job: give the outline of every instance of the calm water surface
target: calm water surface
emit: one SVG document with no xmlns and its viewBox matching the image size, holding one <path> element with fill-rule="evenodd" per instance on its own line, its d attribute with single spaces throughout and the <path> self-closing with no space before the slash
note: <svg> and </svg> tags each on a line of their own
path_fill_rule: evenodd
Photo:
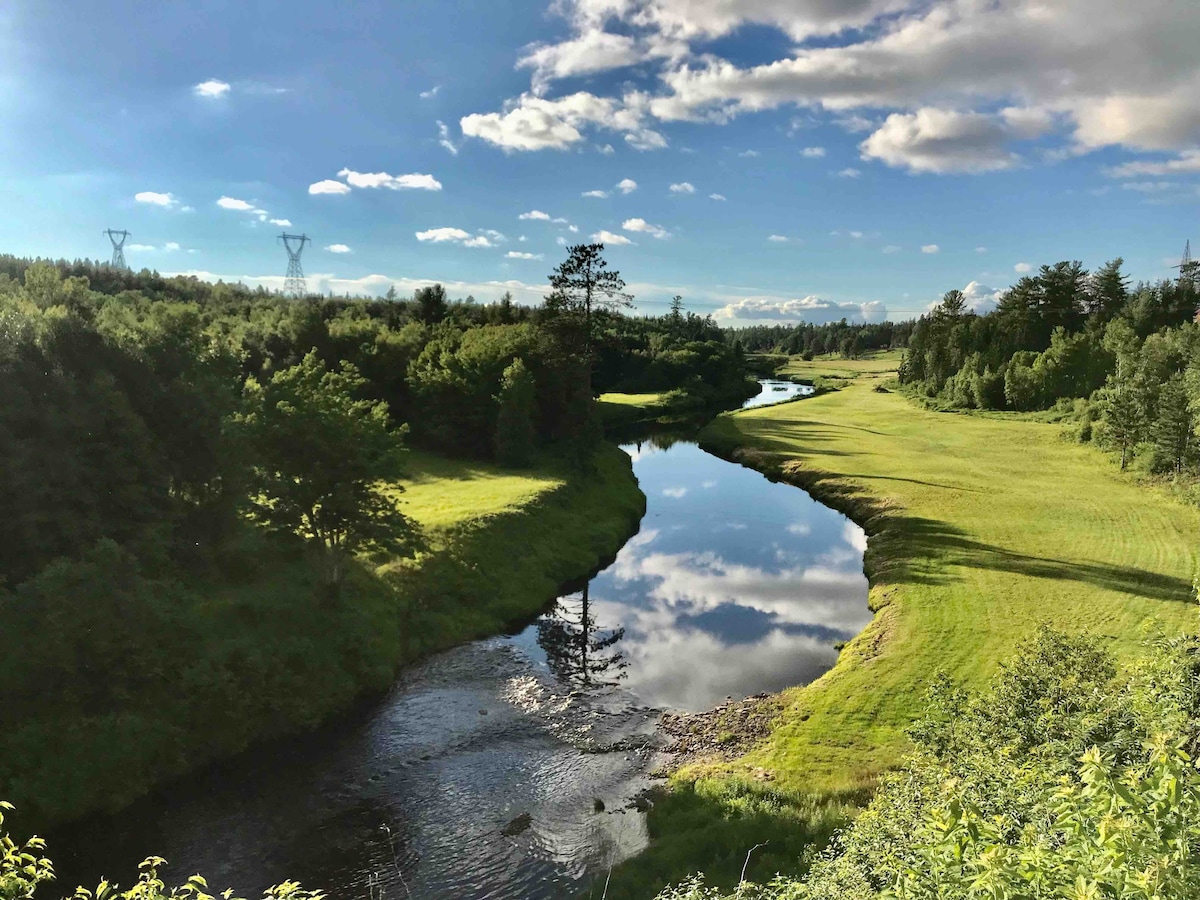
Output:
<svg viewBox="0 0 1200 900">
<path fill-rule="evenodd" d="M 138 804 L 118 817 L 93 819 L 51 837 L 63 887 L 107 875 L 128 884 L 138 860 L 153 853 L 167 857 L 174 880 L 202 871 L 213 887 L 231 885 L 245 896 L 290 877 L 337 897 L 492 898 L 552 898 L 585 886 L 646 844 L 644 816 L 626 805 L 652 781 L 648 773 L 662 760 L 656 726 L 661 710 L 702 710 L 721 701 L 810 681 L 834 664 L 834 645 L 855 635 L 870 620 L 861 558 L 866 538 L 857 526 L 797 490 L 705 453 L 692 443 L 659 439 L 626 446 L 649 507 L 640 531 L 584 590 L 558 599 L 552 610 L 519 633 L 476 642 L 439 655 L 409 671 L 380 704 L 319 733 L 245 755 Z M 768 382 L 747 407 L 787 399 L 807 390 L 786 382 Z"/>
</svg>

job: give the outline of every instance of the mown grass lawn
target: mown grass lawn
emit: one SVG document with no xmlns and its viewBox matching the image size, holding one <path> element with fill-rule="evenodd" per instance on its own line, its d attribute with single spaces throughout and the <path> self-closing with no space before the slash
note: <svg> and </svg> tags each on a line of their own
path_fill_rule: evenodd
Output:
<svg viewBox="0 0 1200 900">
<path fill-rule="evenodd" d="M 730 885 L 756 834 L 824 838 L 830 818 L 846 813 L 846 801 L 862 796 L 881 772 L 898 764 L 906 744 L 905 729 L 921 711 L 923 692 L 938 668 L 962 683 L 978 685 L 1042 623 L 1068 632 L 1091 631 L 1125 658 L 1136 654 L 1149 629 L 1188 630 L 1198 625 L 1191 587 L 1200 548 L 1200 512 L 1122 474 L 1100 450 L 1063 441 L 1060 426 L 1034 421 L 932 412 L 895 393 L 875 390 L 888 381 L 895 360 L 861 360 L 845 388 L 815 398 L 721 416 L 701 433 L 703 446 L 810 490 L 818 499 L 853 516 L 870 535 L 866 561 L 875 620 L 844 650 L 836 667 L 814 684 L 783 692 L 784 712 L 768 741 L 735 762 L 692 766 L 675 776 L 675 792 L 650 819 L 659 847 L 623 871 L 629 887 L 609 896 L 652 896 L 655 884 L 701 868 Z M 794 841 L 782 851 L 760 850 L 749 872 L 763 880 L 779 868 L 798 869 Z M 819 376 L 851 371 L 851 362 L 819 361 L 789 365 L 787 373 Z"/>
</svg>

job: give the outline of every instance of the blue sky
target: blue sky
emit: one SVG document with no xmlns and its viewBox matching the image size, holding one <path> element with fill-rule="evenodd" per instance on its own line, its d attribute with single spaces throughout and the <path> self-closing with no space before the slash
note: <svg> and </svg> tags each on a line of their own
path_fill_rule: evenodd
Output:
<svg viewBox="0 0 1200 900">
<path fill-rule="evenodd" d="M 0 20 L 0 250 L 25 255 L 108 257 L 105 227 L 131 230 L 130 265 L 280 286 L 287 258 L 275 239 L 282 227 L 313 237 L 303 262 L 313 288 L 373 293 L 443 280 L 455 295 L 491 300 L 509 286 L 520 302 L 539 302 L 547 271 L 563 256 L 562 244 L 601 236 L 644 312 L 657 313 L 673 293 L 725 323 L 911 317 L 947 289 L 967 287 L 981 309 L 1026 266 L 1075 257 L 1092 267 L 1121 254 L 1134 278 L 1167 277 L 1191 231 L 1200 198 L 1200 20 L 1188 2 L 1105 0 L 589 0 L 431 3 L 91 3 L 9 0 Z"/>
</svg>

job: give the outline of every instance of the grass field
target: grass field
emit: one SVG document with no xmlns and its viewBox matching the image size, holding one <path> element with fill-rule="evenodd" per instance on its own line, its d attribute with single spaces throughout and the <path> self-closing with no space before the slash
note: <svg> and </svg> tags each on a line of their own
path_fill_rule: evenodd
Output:
<svg viewBox="0 0 1200 900">
<path fill-rule="evenodd" d="M 876 391 L 889 378 L 895 358 L 794 362 L 785 372 L 802 377 L 849 377 L 843 389 L 813 399 L 721 416 L 700 435 L 705 447 L 799 486 L 858 521 L 870 535 L 866 562 L 874 620 L 843 652 L 836 667 L 814 684 L 783 692 L 784 712 L 767 742 L 735 762 L 692 766 L 675 776 L 675 791 L 651 816 L 657 847 L 622 870 L 615 896 L 650 896 L 661 882 L 703 868 L 725 885 L 735 881 L 747 849 L 761 840 L 772 840 L 751 862 L 750 873 L 763 880 L 780 868 L 798 870 L 797 847 L 806 840 L 821 841 L 883 771 L 897 764 L 905 748 L 905 728 L 921 711 L 923 690 L 939 667 L 963 683 L 978 685 L 1042 622 L 1069 632 L 1090 631 L 1126 657 L 1136 653 L 1148 628 L 1191 629 L 1198 623 L 1190 586 L 1197 563 L 1200 512 L 1126 476 L 1100 451 L 1061 440 L 1061 427 L 1035 421 L 940 413 L 924 410 L 897 393 Z"/>
</svg>

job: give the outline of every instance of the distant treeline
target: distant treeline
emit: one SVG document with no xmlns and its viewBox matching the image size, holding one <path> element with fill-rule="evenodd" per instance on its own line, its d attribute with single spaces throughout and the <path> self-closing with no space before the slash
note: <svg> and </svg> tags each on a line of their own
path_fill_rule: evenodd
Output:
<svg viewBox="0 0 1200 900">
<path fill-rule="evenodd" d="M 1130 288 L 1119 258 L 1090 273 L 1078 262 L 1059 262 L 1021 279 L 1003 294 L 995 311 L 979 316 L 968 311 L 960 291 L 947 292 L 941 304 L 918 322 L 900 371 L 900 381 L 937 403 L 952 407 L 1028 411 L 1055 408 L 1077 421 L 1080 440 L 1096 440 L 1120 453 L 1123 466 L 1136 457 L 1151 471 L 1182 473 L 1198 464 L 1195 430 L 1200 404 L 1200 327 L 1193 323 L 1200 300 L 1192 267 L 1176 278 Z"/>
<path fill-rule="evenodd" d="M 738 346 L 748 352 L 802 355 L 810 359 L 816 356 L 838 354 L 846 358 L 857 358 L 867 352 L 906 347 L 915 325 L 913 321 L 853 324 L 844 319 L 838 322 L 818 325 L 807 323 L 794 326 L 776 325 L 764 325 L 725 329 L 725 338 L 731 345 Z"/>
</svg>

